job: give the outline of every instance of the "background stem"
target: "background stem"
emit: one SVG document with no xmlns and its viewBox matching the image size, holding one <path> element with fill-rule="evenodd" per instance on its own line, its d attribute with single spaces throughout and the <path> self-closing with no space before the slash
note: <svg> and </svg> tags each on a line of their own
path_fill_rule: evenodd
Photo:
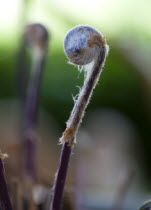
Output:
<svg viewBox="0 0 151 210">
<path fill-rule="evenodd" d="M 29 83 L 29 87 L 28 85 L 25 107 L 25 115 L 24 120 L 25 118 L 24 127 L 24 137 L 25 155 L 25 167 L 27 175 L 28 175 L 34 179 L 36 179 L 36 140 L 35 129 L 37 124 L 38 110 L 38 102 L 39 98 L 40 86 L 42 74 L 43 67 L 44 65 L 45 55 L 41 55 L 41 56 L 36 57 L 33 62 L 33 69 L 31 72 L 31 77 Z"/>
</svg>

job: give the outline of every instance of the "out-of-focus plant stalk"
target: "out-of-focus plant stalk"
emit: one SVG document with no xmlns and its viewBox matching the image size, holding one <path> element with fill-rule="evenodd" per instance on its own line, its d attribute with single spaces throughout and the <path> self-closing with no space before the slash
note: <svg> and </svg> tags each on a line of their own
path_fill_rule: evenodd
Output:
<svg viewBox="0 0 151 210">
<path fill-rule="evenodd" d="M 39 24 L 32 24 L 26 26 L 24 34 L 25 45 L 30 48 L 32 56 L 32 67 L 28 88 L 27 86 L 27 91 L 25 103 L 24 122 L 23 133 L 24 131 L 25 161 L 25 165 L 26 175 L 34 180 L 36 180 L 37 176 L 36 169 L 36 148 L 37 138 L 35 130 L 37 126 L 38 109 L 39 105 L 39 100 L 40 88 L 43 70 L 47 51 L 48 43 L 48 33 L 46 29 L 43 25 Z"/>
</svg>

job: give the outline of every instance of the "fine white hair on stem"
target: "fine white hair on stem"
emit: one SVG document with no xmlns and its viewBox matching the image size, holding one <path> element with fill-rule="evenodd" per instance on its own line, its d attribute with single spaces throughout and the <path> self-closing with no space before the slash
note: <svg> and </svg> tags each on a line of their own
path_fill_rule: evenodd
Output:
<svg viewBox="0 0 151 210">
<path fill-rule="evenodd" d="M 79 95 L 78 93 L 77 95 L 73 96 L 72 94 L 72 97 L 75 104 Z"/>
<path fill-rule="evenodd" d="M 74 141 L 77 132 L 80 124 L 84 115 L 85 110 L 88 104 L 91 97 L 92 92 L 96 85 L 105 62 L 106 56 L 108 53 L 109 48 L 107 44 L 106 45 L 106 40 L 104 36 L 100 32 L 94 28 L 90 26 L 84 25 L 80 25 L 71 29 L 67 34 L 64 41 L 64 49 L 65 53 L 69 59 L 70 63 L 78 66 L 78 70 L 84 69 L 85 73 L 84 84 L 77 96 L 73 98 L 75 102 L 75 104 L 68 121 L 67 122 L 67 128 L 64 133 L 60 140 L 63 144 L 64 141 L 70 141 L 68 142 Z M 71 131 L 68 134 L 67 130 Z"/>
<path fill-rule="evenodd" d="M 79 66 L 84 66 L 86 75 L 85 76 L 84 83 L 75 102 L 74 106 L 68 121 L 67 122 L 67 126 L 61 138 L 60 139 L 60 143 L 62 143 L 62 149 L 60 157 L 59 164 L 55 181 L 54 186 L 54 192 L 52 198 L 52 202 L 49 210 L 60 210 L 62 202 L 64 187 L 71 154 L 72 154 L 72 150 L 73 146 L 76 142 L 76 134 L 81 122 L 84 115 L 85 110 L 87 106 L 91 96 L 94 88 L 98 80 L 103 66 L 105 61 L 108 50 L 108 45 L 106 44 L 106 40 L 102 34 L 93 27 L 84 25 L 80 25 L 73 28 L 68 32 L 65 38 L 64 43 L 64 49 L 66 54 L 71 64 Z"/>
<path fill-rule="evenodd" d="M 80 66 L 79 64 L 78 69 L 78 70 L 80 73 L 84 70 L 84 66 Z M 71 64 L 72 64 L 72 63 L 71 62 Z"/>
</svg>

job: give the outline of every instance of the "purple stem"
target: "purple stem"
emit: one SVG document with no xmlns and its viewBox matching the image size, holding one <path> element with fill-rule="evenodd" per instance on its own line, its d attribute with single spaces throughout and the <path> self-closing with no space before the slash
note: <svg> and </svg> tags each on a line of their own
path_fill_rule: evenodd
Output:
<svg viewBox="0 0 151 210">
<path fill-rule="evenodd" d="M 1 205 L 4 206 L 5 210 L 13 210 L 9 194 L 7 185 L 4 174 L 4 168 L 3 163 L 1 157 L 0 159 L 0 195 Z"/>
<path fill-rule="evenodd" d="M 71 154 L 72 148 L 73 147 L 69 146 L 69 143 L 65 142 L 62 148 L 59 164 L 58 170 L 57 172 L 56 179 L 54 187 L 54 198 L 50 209 L 55 210 L 60 210 L 61 208 L 63 196 L 63 192 L 66 178 L 67 174 L 67 171 Z"/>
</svg>

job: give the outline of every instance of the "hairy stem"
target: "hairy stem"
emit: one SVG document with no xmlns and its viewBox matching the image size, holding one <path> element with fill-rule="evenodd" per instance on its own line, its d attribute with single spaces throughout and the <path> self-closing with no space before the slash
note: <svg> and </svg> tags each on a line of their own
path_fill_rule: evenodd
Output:
<svg viewBox="0 0 151 210">
<path fill-rule="evenodd" d="M 106 54 L 106 47 L 102 46 L 101 50 L 100 48 L 100 53 L 98 57 L 95 61 L 93 68 L 88 72 L 83 86 L 81 90 L 78 98 L 71 113 L 71 115 L 67 123 L 67 127 L 63 134 L 63 135 L 60 140 L 63 144 L 62 146 L 62 150 L 60 158 L 59 168 L 58 169 L 54 186 L 54 190 L 51 207 L 49 208 L 52 210 L 60 210 L 61 208 L 62 201 L 64 188 L 67 172 L 68 167 L 72 149 L 75 140 L 75 136 L 78 130 L 79 126 L 84 114 L 84 112 L 90 99 L 93 90 L 97 82 L 103 65 L 105 60 Z"/>
<path fill-rule="evenodd" d="M 74 106 L 73 110 L 67 123 L 67 126 L 77 131 L 82 120 L 84 113 L 85 110 L 88 104 L 93 90 L 99 78 L 100 73 L 102 68 L 101 68 L 105 60 L 106 53 L 106 49 L 105 46 L 101 48 L 101 50 L 100 54 L 98 57 L 95 63 L 93 68 L 88 72 L 83 86 L 81 90 L 78 98 Z"/>
</svg>

